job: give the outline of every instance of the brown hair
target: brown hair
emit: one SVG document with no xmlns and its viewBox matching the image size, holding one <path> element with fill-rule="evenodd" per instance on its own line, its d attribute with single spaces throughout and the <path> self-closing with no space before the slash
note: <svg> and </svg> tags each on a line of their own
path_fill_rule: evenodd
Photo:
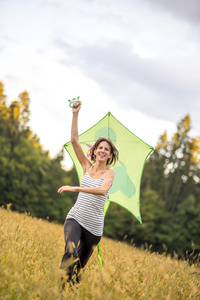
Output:
<svg viewBox="0 0 200 300">
<path fill-rule="evenodd" d="M 98 138 L 98 139 L 90 150 L 90 157 L 91 161 L 95 162 L 96 161 L 94 153 L 94 150 L 98 148 L 99 144 L 104 141 L 108 143 L 110 147 L 110 152 L 112 155 L 113 156 L 109 159 L 107 161 L 106 165 L 109 166 L 113 165 L 118 161 L 119 157 L 119 153 L 118 151 L 111 140 L 103 137 L 102 137 Z"/>
</svg>

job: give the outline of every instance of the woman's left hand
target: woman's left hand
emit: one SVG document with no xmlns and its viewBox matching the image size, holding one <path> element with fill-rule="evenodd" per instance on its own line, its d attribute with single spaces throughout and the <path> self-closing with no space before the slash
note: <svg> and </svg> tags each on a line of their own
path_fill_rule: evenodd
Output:
<svg viewBox="0 0 200 300">
<path fill-rule="evenodd" d="M 63 186 L 58 189 L 58 193 L 62 193 L 64 191 L 75 192 L 75 188 L 72 186 Z"/>
</svg>

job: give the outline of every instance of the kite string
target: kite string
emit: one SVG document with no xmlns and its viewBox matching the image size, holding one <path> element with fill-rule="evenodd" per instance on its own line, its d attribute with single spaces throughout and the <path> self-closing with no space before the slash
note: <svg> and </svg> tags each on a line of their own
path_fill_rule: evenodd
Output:
<svg viewBox="0 0 200 300">
<path fill-rule="evenodd" d="M 97 246 L 98 252 L 98 257 L 100 265 L 101 268 L 103 266 L 103 262 L 101 254 L 100 243 L 100 241 Z M 104 218 L 105 218 L 107 211 L 110 205 L 109 196 L 105 204 L 104 209 Z"/>
</svg>

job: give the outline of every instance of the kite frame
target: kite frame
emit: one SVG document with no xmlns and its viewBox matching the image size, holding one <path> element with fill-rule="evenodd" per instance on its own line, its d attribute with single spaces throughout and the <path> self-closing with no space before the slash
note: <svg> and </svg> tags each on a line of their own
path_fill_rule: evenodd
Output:
<svg viewBox="0 0 200 300">
<path fill-rule="evenodd" d="M 110 138 L 110 116 L 116 121 L 123 127 L 132 134 L 138 139 L 142 142 L 146 144 L 150 149 L 149 153 L 147 154 L 145 158 L 142 167 L 141 165 L 141 170 L 139 180 L 139 186 L 141 186 L 142 175 L 146 161 L 149 155 L 153 152 L 154 148 L 145 142 L 143 140 L 133 133 L 125 126 L 113 116 L 111 112 L 108 112 L 105 116 L 100 119 L 99 121 L 79 135 L 80 136 L 87 132 L 89 130 L 96 126 L 99 123 L 108 116 L 108 138 Z M 67 145 L 71 143 L 70 141 L 64 144 L 64 146 L 65 150 L 67 151 L 71 158 L 76 171 L 76 172 L 80 185 L 81 179 L 77 170 L 77 168 L 73 159 L 71 155 L 68 151 L 67 149 Z M 126 208 L 121 204 L 117 204 L 119 205 L 128 211 L 141 223 L 142 223 L 141 215 L 140 214 L 140 219 L 137 218 L 134 213 L 127 208 Z M 109 199 L 109 195 L 106 201 L 106 202 L 108 201 L 114 203 L 115 203 L 114 201 L 110 200 Z M 109 204 L 108 207 L 104 213 L 104 218 L 109 207 Z M 138 197 L 140 200 L 140 188 L 139 191 Z M 139 211 L 140 209 L 140 201 L 139 203 Z M 90 142 L 89 140 L 88 142 Z"/>
</svg>

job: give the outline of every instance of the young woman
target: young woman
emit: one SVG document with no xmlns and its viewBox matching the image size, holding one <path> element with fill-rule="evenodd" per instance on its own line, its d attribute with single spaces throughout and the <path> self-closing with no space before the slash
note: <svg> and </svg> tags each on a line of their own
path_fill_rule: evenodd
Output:
<svg viewBox="0 0 200 300">
<path fill-rule="evenodd" d="M 65 247 L 65 253 L 62 259 L 60 268 L 66 270 L 68 278 L 68 282 L 73 281 L 72 277 L 76 276 L 75 281 L 80 282 L 80 269 L 85 267 L 85 266 L 93 252 L 94 248 L 99 242 L 103 233 L 104 219 L 103 209 L 115 176 L 114 171 L 108 167 L 115 164 L 118 159 L 118 152 L 111 140 L 104 138 L 99 138 L 91 149 L 90 151 L 91 157 L 91 161 L 86 157 L 79 142 L 78 133 L 78 114 L 82 104 L 79 102 L 74 105 L 73 112 L 71 132 L 71 141 L 76 155 L 83 169 L 84 176 L 81 182 L 80 186 L 63 186 L 59 188 L 58 193 L 61 193 L 65 191 L 75 192 L 79 192 L 77 200 L 74 206 L 72 207 L 67 216 L 64 225 Z M 91 164 L 92 160 L 95 164 Z"/>
</svg>

